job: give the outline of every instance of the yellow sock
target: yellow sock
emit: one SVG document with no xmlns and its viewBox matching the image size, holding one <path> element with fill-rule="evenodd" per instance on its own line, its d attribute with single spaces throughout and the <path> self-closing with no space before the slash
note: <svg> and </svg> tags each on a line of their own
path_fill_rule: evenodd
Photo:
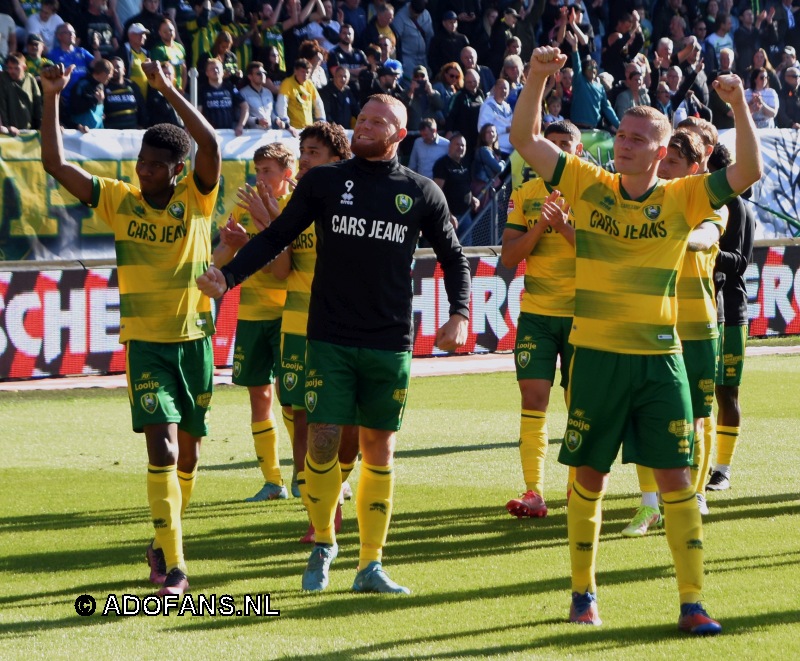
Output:
<svg viewBox="0 0 800 661">
<path fill-rule="evenodd" d="M 335 512 L 341 490 L 341 472 L 337 456 L 327 464 L 320 465 L 313 462 L 307 453 L 305 461 L 305 473 L 309 513 L 315 529 L 315 538 L 317 543 L 333 544 L 335 540 L 334 523 Z"/>
<path fill-rule="evenodd" d="M 695 438 L 695 452 L 697 453 L 698 446 L 702 446 L 702 460 L 695 459 L 695 463 L 698 467 L 696 474 L 693 468 L 692 479 L 696 491 L 704 495 L 706 492 L 706 487 L 716 431 L 716 420 L 712 411 L 711 416 L 704 418 L 704 435 L 701 443 Z"/>
<path fill-rule="evenodd" d="M 359 567 L 363 569 L 371 562 L 376 561 L 380 562 L 382 558 L 382 550 L 385 545 L 392 512 L 394 478 L 392 466 L 374 466 L 363 462 L 358 485 L 356 506 L 360 537 Z"/>
<path fill-rule="evenodd" d="M 179 483 L 181 494 L 181 518 L 182 518 L 189 504 L 193 490 L 196 484 L 197 468 L 193 472 L 189 473 L 180 471 L 176 471 Z"/>
<path fill-rule="evenodd" d="M 148 464 L 147 483 L 147 492 L 155 534 L 156 547 L 163 549 L 168 573 L 177 566 L 185 573 L 186 567 L 183 552 L 180 512 L 181 504 L 181 491 L 176 466 L 157 467 Z"/>
<path fill-rule="evenodd" d="M 732 465 L 732 460 L 740 433 L 741 427 L 732 427 L 719 425 L 717 428 L 717 459 L 716 464 L 720 464 L 728 466 Z"/>
<path fill-rule="evenodd" d="M 346 482 L 356 465 L 356 461 L 346 464 L 340 462 L 340 468 L 341 470 L 342 482 Z"/>
<path fill-rule="evenodd" d="M 679 593 L 681 603 L 692 603 L 700 601 L 703 581 L 703 534 L 701 517 L 697 503 L 695 490 L 690 487 L 685 489 L 662 494 L 664 505 L 664 512 L 666 535 L 674 560 Z"/>
<path fill-rule="evenodd" d="M 311 519 L 309 509 L 309 505 L 307 485 L 306 483 L 305 476 L 306 475 L 305 470 L 297 472 L 297 478 L 298 488 L 300 492 L 301 496 L 301 501 L 306 510 L 310 523 Z"/>
<path fill-rule="evenodd" d="M 588 491 L 575 480 L 568 506 L 567 520 L 572 576 L 572 591 L 580 593 L 589 592 L 596 593 L 595 569 L 596 557 L 602 519 L 602 502 L 603 492 L 594 492 Z"/>
<path fill-rule="evenodd" d="M 653 469 L 645 466 L 641 466 L 637 464 L 636 467 L 640 490 L 642 492 L 654 493 L 659 491 L 655 478 Z"/>
<path fill-rule="evenodd" d="M 274 418 L 251 423 L 251 428 L 256 454 L 262 474 L 266 482 L 282 486 L 283 482 L 280 470 L 277 448 L 278 438 L 276 428 L 276 422 Z"/>
<path fill-rule="evenodd" d="M 520 436 L 519 447 L 524 480 L 526 484 L 526 489 L 534 491 L 543 496 L 543 484 L 545 460 L 548 444 L 548 437 L 545 412 L 522 409 L 520 423 Z"/>
<path fill-rule="evenodd" d="M 291 409 L 289 413 L 285 408 L 282 408 L 282 414 L 283 422 L 285 426 L 289 435 L 290 444 L 293 446 L 294 442 L 294 413 Z"/>
</svg>

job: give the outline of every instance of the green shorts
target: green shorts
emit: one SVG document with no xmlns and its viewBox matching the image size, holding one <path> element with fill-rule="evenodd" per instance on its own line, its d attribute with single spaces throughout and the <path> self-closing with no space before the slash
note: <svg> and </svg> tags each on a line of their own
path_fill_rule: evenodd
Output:
<svg viewBox="0 0 800 661">
<path fill-rule="evenodd" d="M 141 433 L 147 425 L 177 423 L 179 428 L 192 436 L 201 437 L 208 434 L 207 422 L 212 395 L 214 367 L 211 336 L 187 342 L 157 343 L 134 340 L 127 342 L 126 369 L 133 430 Z"/>
<path fill-rule="evenodd" d="M 717 385 L 732 386 L 737 386 L 741 385 L 746 344 L 748 333 L 748 326 L 720 326 L 720 334 L 721 338 L 716 380 Z"/>
<path fill-rule="evenodd" d="M 518 321 L 515 349 L 515 362 L 517 379 L 543 379 L 554 382 L 557 357 L 561 357 L 561 386 L 566 389 L 569 381 L 569 367 L 573 350 L 568 341 L 572 324 L 572 317 L 558 317 L 527 313 L 520 313 Z"/>
<path fill-rule="evenodd" d="M 683 341 L 683 356 L 689 385 L 693 416 L 695 418 L 704 418 L 711 415 L 714 400 L 715 382 L 715 377 L 717 366 L 718 339 Z"/>
<path fill-rule="evenodd" d="M 633 463 L 653 468 L 680 468 L 693 465 L 693 429 L 691 404 L 684 362 L 681 354 L 636 355 L 612 353 L 579 347 L 574 349 L 569 386 L 569 416 L 559 459 L 561 463 L 573 466 L 589 466 L 602 473 L 608 473 L 622 445 L 622 463 Z"/>
<path fill-rule="evenodd" d="M 265 321 L 238 320 L 236 329 L 232 376 L 233 383 L 242 386 L 263 386 L 273 383 L 277 370 L 280 353 L 281 325 L 281 319 Z"/>
<path fill-rule="evenodd" d="M 398 352 L 350 347 L 308 340 L 306 388 L 305 398 L 308 421 L 312 422 L 342 425 L 359 425 L 374 429 L 396 431 L 400 429 L 406 401 L 410 376 L 411 352 L 407 351 Z"/>
<path fill-rule="evenodd" d="M 278 390 L 279 401 L 282 406 L 304 407 L 306 348 L 306 336 L 282 332 L 280 346 L 280 361 L 277 372 L 279 385 Z"/>
</svg>

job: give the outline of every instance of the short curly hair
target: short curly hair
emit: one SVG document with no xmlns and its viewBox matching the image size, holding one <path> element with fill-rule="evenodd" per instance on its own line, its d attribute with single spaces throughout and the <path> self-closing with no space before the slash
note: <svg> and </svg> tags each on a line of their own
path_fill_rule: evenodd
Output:
<svg viewBox="0 0 800 661">
<path fill-rule="evenodd" d="M 337 156 L 342 160 L 347 160 L 352 157 L 352 153 L 350 149 L 350 143 L 344 128 L 338 124 L 319 121 L 304 128 L 300 134 L 299 139 L 301 144 L 306 139 L 310 137 L 314 137 L 327 146 L 330 150 L 333 156 Z"/>
<path fill-rule="evenodd" d="M 142 140 L 142 144 L 156 148 L 168 150 L 175 163 L 179 163 L 185 161 L 189 153 L 191 144 L 188 136 L 184 129 L 174 125 L 166 123 L 161 123 L 153 126 L 146 131 Z"/>
</svg>

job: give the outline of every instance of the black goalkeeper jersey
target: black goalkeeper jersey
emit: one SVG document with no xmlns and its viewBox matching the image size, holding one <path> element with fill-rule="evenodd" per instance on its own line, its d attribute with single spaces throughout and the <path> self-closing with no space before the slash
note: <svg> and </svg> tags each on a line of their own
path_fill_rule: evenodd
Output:
<svg viewBox="0 0 800 661">
<path fill-rule="evenodd" d="M 317 237 L 317 258 L 309 309 L 308 338 L 342 345 L 393 351 L 407 351 L 413 349 L 412 298 L 411 272 L 413 256 L 420 233 L 431 244 L 442 267 L 450 312 L 469 317 L 470 278 L 469 266 L 450 222 L 447 204 L 442 192 L 435 183 L 399 164 L 396 159 L 378 162 L 355 158 L 350 160 L 316 167 L 304 174 L 283 212 L 268 228 L 249 241 L 223 270 L 229 288 L 238 284 L 272 260 L 313 222 Z"/>
</svg>

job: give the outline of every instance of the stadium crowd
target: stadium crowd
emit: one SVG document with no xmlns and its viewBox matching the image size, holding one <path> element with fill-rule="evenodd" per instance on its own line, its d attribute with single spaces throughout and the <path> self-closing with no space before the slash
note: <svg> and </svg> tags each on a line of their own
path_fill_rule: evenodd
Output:
<svg viewBox="0 0 800 661">
<path fill-rule="evenodd" d="M 408 133 L 399 151 L 401 161 L 430 178 L 439 159 L 440 183 L 456 217 L 485 205 L 489 188 L 499 186 L 509 163 L 511 119 L 535 45 L 558 46 L 569 58 L 566 66 L 549 78 L 543 101 L 543 123 L 569 119 L 582 130 L 598 128 L 614 132 L 626 108 L 651 105 L 677 124 L 689 115 L 709 120 L 719 129 L 732 128 L 732 113 L 712 87 L 717 77 L 733 71 L 744 79 L 750 112 L 759 128 L 800 126 L 797 6 L 788 0 L 774 2 L 719 0 L 624 0 L 616 3 L 563 0 L 416 0 L 387 3 L 361 0 L 245 0 L 189 0 L 0 0 L 0 134 L 41 128 L 40 70 L 48 61 L 76 67 L 62 98 L 61 125 L 86 131 L 96 128 L 145 128 L 164 122 L 181 125 L 181 120 L 157 89 L 148 88 L 141 66 L 148 58 L 161 62 L 182 93 L 189 95 L 189 69 L 198 68 L 198 107 L 215 129 L 250 130 L 284 129 L 295 135 L 319 119 L 351 127 L 368 96 L 383 92 L 401 100 L 409 110 Z M 467 145 L 463 157 L 455 159 L 448 152 L 449 140 L 460 135 Z"/>
</svg>

